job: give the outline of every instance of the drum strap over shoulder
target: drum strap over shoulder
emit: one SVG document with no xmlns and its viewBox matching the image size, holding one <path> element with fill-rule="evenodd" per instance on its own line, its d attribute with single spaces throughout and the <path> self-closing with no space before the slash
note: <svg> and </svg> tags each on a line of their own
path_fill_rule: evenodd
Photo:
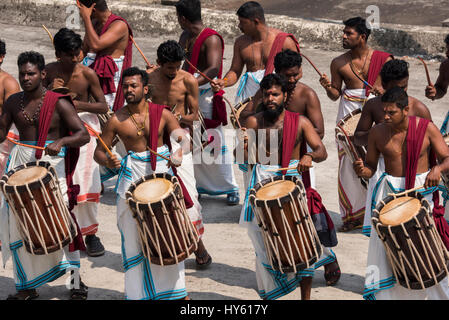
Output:
<svg viewBox="0 0 449 320">
<path fill-rule="evenodd" d="M 294 41 L 298 52 L 300 52 L 300 49 L 298 41 L 296 39 L 293 34 L 286 33 L 284 32 L 280 32 L 276 37 L 273 43 L 270 51 L 265 69 L 265 73 L 264 76 L 273 73 L 274 69 L 274 61 L 275 57 L 278 53 L 282 51 L 284 44 L 285 40 L 289 37 Z"/>
</svg>

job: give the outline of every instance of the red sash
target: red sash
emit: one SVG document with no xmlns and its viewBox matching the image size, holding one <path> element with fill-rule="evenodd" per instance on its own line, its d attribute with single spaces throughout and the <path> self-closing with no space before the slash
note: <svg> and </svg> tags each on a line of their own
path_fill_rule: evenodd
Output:
<svg viewBox="0 0 449 320">
<path fill-rule="evenodd" d="M 114 80 L 114 76 L 118 69 L 116 64 L 111 56 L 102 54 L 101 52 L 98 52 L 94 61 L 90 67 L 96 72 L 99 78 L 104 94 L 108 94 L 116 92 L 116 96 L 114 101 L 113 110 L 114 112 L 120 109 L 124 104 L 124 99 L 122 87 L 122 78 L 121 75 L 118 88 L 115 87 Z M 125 19 L 117 15 L 111 14 L 101 31 L 100 36 L 104 34 L 112 23 L 118 20 L 125 22 L 128 27 L 129 35 L 128 44 L 125 50 L 123 65 L 121 73 L 132 65 L 132 44 L 131 37 L 133 34 L 129 25 Z"/>
<path fill-rule="evenodd" d="M 283 167 L 288 167 L 296 141 L 297 131 L 298 133 L 299 120 L 300 114 L 285 110 L 284 124 L 283 129 L 282 153 L 281 166 Z M 313 215 L 322 213 L 325 215 L 329 231 L 334 230 L 334 224 L 323 203 L 321 197 L 317 191 L 311 187 L 310 172 L 308 171 L 302 173 L 302 180 L 306 190 L 308 207 L 310 214 Z M 304 139 L 303 140 L 300 147 L 300 159 L 307 151 L 307 145 Z M 286 170 L 281 173 L 286 174 Z"/>
<path fill-rule="evenodd" d="M 222 90 L 214 94 L 212 101 L 213 110 L 212 113 L 212 119 L 204 119 L 206 129 L 218 127 L 220 124 L 227 125 L 227 119 L 226 106 L 222 96 L 226 93 Z M 205 28 L 200 34 L 195 42 L 193 46 L 191 58 L 191 63 L 196 67 L 198 67 L 198 62 L 202 46 L 205 40 L 211 36 L 215 35 L 219 37 L 221 41 L 222 45 L 222 57 L 224 52 L 224 41 L 221 35 L 214 30 L 209 28 Z M 217 77 L 220 78 L 222 77 L 223 62 L 221 65 Z M 191 65 L 187 71 L 193 75 L 196 71 Z"/>
<path fill-rule="evenodd" d="M 149 118 L 150 128 L 148 144 L 152 150 L 157 151 L 158 145 L 158 131 L 162 113 L 165 108 L 169 110 L 171 109 L 167 106 L 159 105 L 148 101 L 149 107 Z M 183 192 L 185 204 L 187 209 L 191 208 L 194 204 L 182 180 L 178 175 L 175 167 L 171 167 L 174 174 L 178 179 Z M 157 158 L 155 154 L 151 153 L 150 157 L 151 165 L 152 170 L 155 171 Z M 163 138 L 164 142 L 168 146 L 170 151 L 172 151 L 169 134 L 166 131 Z"/>
<path fill-rule="evenodd" d="M 296 45 L 298 52 L 300 52 L 300 47 L 298 42 L 294 36 L 293 34 L 283 33 L 285 32 L 280 32 L 276 37 L 273 43 L 269 54 L 267 63 L 265 68 L 265 72 L 264 76 L 273 73 L 274 69 L 274 61 L 275 57 L 278 53 L 282 51 L 284 44 L 285 41 L 287 37 L 291 37 L 294 41 Z"/>
<path fill-rule="evenodd" d="M 394 58 L 391 54 L 384 52 L 375 50 L 372 55 L 369 69 L 368 74 L 368 80 L 367 82 L 372 86 L 375 82 L 386 60 L 390 57 Z M 368 97 L 371 89 L 368 87 L 365 88 L 365 92 L 366 97 Z"/>
<path fill-rule="evenodd" d="M 416 116 L 409 116 L 409 124 L 407 136 L 407 156 L 406 165 L 405 188 L 406 190 L 414 188 L 418 164 L 419 156 L 420 155 L 427 127 L 430 122 L 428 119 L 421 118 L 417 127 L 416 124 Z M 444 207 L 439 204 L 439 195 L 438 190 L 433 193 L 433 203 L 434 201 L 433 216 L 434 222 L 440 236 L 447 249 L 449 249 L 449 226 L 444 217 L 445 210 Z M 431 149 L 429 156 L 429 164 L 431 168 L 436 164 L 436 158 L 435 154 Z"/>
<path fill-rule="evenodd" d="M 76 218 L 72 212 L 72 210 L 77 203 L 77 196 L 79 193 L 80 189 L 79 185 L 73 185 L 73 176 L 79 156 L 79 148 L 67 147 L 67 153 L 64 159 L 65 163 L 65 169 L 67 189 L 67 193 L 69 201 L 69 211 L 75 223 L 77 230 L 77 235 L 73 241 L 69 246 L 69 251 L 72 252 L 78 250 L 86 250 L 80 229 L 77 222 Z M 48 90 L 43 101 L 39 121 L 37 146 L 44 148 L 53 115 L 57 103 L 60 98 L 66 98 L 73 104 L 70 96 L 56 93 Z M 37 149 L 35 153 L 36 159 L 41 159 L 44 150 Z M 70 131 L 68 135 L 72 135 Z"/>
</svg>

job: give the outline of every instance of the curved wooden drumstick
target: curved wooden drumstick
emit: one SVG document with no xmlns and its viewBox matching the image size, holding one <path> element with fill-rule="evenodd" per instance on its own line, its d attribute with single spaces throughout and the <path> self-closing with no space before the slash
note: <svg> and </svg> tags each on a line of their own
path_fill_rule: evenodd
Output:
<svg viewBox="0 0 449 320">
<path fill-rule="evenodd" d="M 241 125 L 235 112 L 235 110 L 231 103 L 230 102 L 227 98 L 223 96 L 223 98 L 229 105 L 232 113 L 236 121 L 239 128 L 240 129 L 242 129 Z"/>
<path fill-rule="evenodd" d="M 202 76 L 207 80 L 210 82 L 214 81 L 211 79 L 206 75 L 202 72 L 195 66 L 186 58 L 185 57 L 185 61 L 194 69 Z"/>
<path fill-rule="evenodd" d="M 148 146 L 147 145 L 147 150 L 151 152 L 149 153 L 152 153 L 157 156 L 162 158 L 168 161 L 172 161 L 170 159 L 160 154 L 153 150 Z"/>
<path fill-rule="evenodd" d="M 282 171 L 287 170 L 285 171 L 293 170 L 297 170 L 297 167 L 285 167 L 287 168 L 283 168 L 269 169 L 265 169 L 265 171 L 270 172 L 275 172 Z M 313 168 L 313 166 L 309 167 L 312 168 Z"/>
<path fill-rule="evenodd" d="M 52 43 L 54 43 L 54 40 L 52 35 L 50 31 L 47 29 L 45 25 L 42 25 L 42 26 L 47 33 Z"/>
<path fill-rule="evenodd" d="M 352 150 L 353 155 L 357 160 L 359 157 L 359 156 L 347 133 L 340 124 L 337 124 L 337 126 L 343 133 L 347 139 L 350 146 L 351 152 Z"/>
<path fill-rule="evenodd" d="M 109 148 L 107 146 L 104 141 L 96 131 L 85 122 L 83 122 L 84 126 L 91 132 L 95 134 L 95 135 L 98 139 L 109 155 L 110 157 L 111 155 L 112 158 L 113 154 Z"/>
<path fill-rule="evenodd" d="M 322 74 L 314 64 L 308 57 L 301 53 L 300 53 L 302 57 L 304 57 L 311 65 L 320 76 L 321 78 L 322 76 Z"/>
<path fill-rule="evenodd" d="M 24 144 L 14 140 L 12 138 L 8 137 L 6 137 L 6 139 L 13 143 L 17 145 L 26 147 L 40 150 L 45 150 L 45 147 L 41 147 L 32 145 Z"/>
<path fill-rule="evenodd" d="M 429 72 L 427 65 L 423 59 L 424 58 L 419 57 L 418 58 L 423 64 L 425 69 L 427 80 L 429 86 L 433 86 L 432 85 L 430 77 Z"/>
<path fill-rule="evenodd" d="M 141 55 L 145 61 L 148 67 L 152 66 L 151 65 L 150 63 L 140 48 L 135 41 L 133 37 L 134 36 L 130 36 L 130 38 L 132 41 L 134 45 Z"/>
</svg>

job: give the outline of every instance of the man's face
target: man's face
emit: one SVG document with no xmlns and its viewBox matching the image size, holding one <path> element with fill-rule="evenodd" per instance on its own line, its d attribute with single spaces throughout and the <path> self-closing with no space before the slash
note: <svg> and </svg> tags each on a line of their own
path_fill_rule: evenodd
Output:
<svg viewBox="0 0 449 320">
<path fill-rule="evenodd" d="M 390 126 L 395 127 L 403 122 L 404 118 L 407 117 L 408 113 L 408 106 L 406 107 L 402 110 L 393 102 L 384 102 L 383 104 L 384 116 L 384 122 Z"/>
<path fill-rule="evenodd" d="M 142 81 L 142 77 L 139 75 L 135 75 L 124 78 L 122 86 L 125 99 L 128 104 L 139 104 L 148 92 L 148 87 L 143 85 Z"/>
<path fill-rule="evenodd" d="M 286 94 L 282 90 L 280 86 L 275 85 L 270 88 L 266 90 L 262 90 L 263 98 L 262 96 L 262 101 L 264 112 L 264 116 L 268 121 L 273 122 L 280 116 L 284 109 L 284 105 L 286 98 Z"/>
<path fill-rule="evenodd" d="M 180 15 L 179 14 L 178 12 L 177 15 L 177 19 L 180 26 L 182 30 L 185 30 L 186 28 L 185 22 L 185 18 Z"/>
<path fill-rule="evenodd" d="M 343 48 L 346 49 L 353 49 L 357 47 L 363 41 L 364 37 L 357 32 L 354 28 L 349 27 L 345 27 L 343 31 L 343 35 L 342 39 L 343 43 Z"/>
<path fill-rule="evenodd" d="M 406 77 L 406 78 L 399 80 L 392 80 L 387 83 L 382 83 L 383 88 L 387 91 L 392 88 L 397 87 L 401 88 L 405 91 L 407 91 L 408 87 L 408 83 L 409 77 Z"/>
<path fill-rule="evenodd" d="M 256 29 L 256 21 L 241 17 L 238 17 L 239 21 L 238 27 L 244 35 L 252 35 Z"/>
<path fill-rule="evenodd" d="M 290 91 L 294 89 L 297 83 L 302 77 L 302 67 L 295 66 L 288 69 L 284 69 L 279 72 L 287 78 L 288 82 L 288 91 Z"/>
<path fill-rule="evenodd" d="M 177 61 L 179 62 L 167 62 L 161 65 L 162 64 L 159 64 L 160 66 L 161 73 L 170 80 L 174 80 L 176 78 L 177 74 L 181 67 L 182 61 Z"/>
<path fill-rule="evenodd" d="M 32 64 L 28 62 L 24 64 L 19 67 L 19 82 L 22 89 L 26 92 L 30 92 L 36 90 L 40 85 L 46 74 L 45 70 L 41 72 L 37 65 Z"/>
<path fill-rule="evenodd" d="M 60 63 L 64 66 L 73 68 L 78 64 L 80 52 L 81 52 L 81 49 L 80 49 L 70 52 L 56 52 L 56 57 L 59 58 Z"/>
</svg>

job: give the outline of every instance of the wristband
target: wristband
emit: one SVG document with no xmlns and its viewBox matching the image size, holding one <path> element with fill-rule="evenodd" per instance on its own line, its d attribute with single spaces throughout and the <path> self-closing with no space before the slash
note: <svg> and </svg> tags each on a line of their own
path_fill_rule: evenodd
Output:
<svg viewBox="0 0 449 320">
<path fill-rule="evenodd" d="M 308 152 L 303 155 L 305 156 L 307 155 L 310 156 L 311 158 L 313 162 L 313 157 L 311 153 Z"/>
</svg>

